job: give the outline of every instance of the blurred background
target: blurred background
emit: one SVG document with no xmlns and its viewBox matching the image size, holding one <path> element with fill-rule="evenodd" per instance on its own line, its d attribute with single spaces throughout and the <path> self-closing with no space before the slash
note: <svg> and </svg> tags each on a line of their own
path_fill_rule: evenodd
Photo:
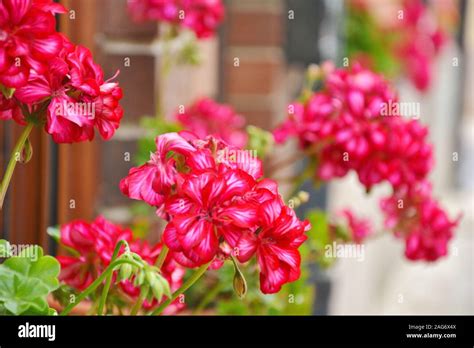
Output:
<svg viewBox="0 0 474 348">
<path fill-rule="evenodd" d="M 347 36 L 344 30 L 347 19 L 347 2 L 339 0 L 226 0 L 226 19 L 215 37 L 198 42 L 202 63 L 198 66 L 174 65 L 165 82 L 160 74 L 162 47 L 158 44 L 159 24 L 153 22 L 138 24 L 131 22 L 126 7 L 126 0 L 63 0 L 70 13 L 60 16 L 59 29 L 77 43 L 89 47 L 103 67 L 107 78 L 120 69 L 119 81 L 124 93 L 122 102 L 125 112 L 121 126 L 110 142 L 97 139 L 90 143 L 67 145 L 55 145 L 44 132 L 35 129 L 32 140 L 35 153 L 31 162 L 16 169 L 0 219 L 0 236 L 16 244 L 37 243 L 55 253 L 55 247 L 46 234 L 46 227 L 79 218 L 90 220 L 101 214 L 116 222 L 148 228 L 140 219 L 143 209 L 121 194 L 118 183 L 137 162 L 138 141 L 145 133 L 139 122 L 142 116 L 156 114 L 157 92 L 161 92 L 166 114 L 172 114 L 179 105 L 188 105 L 198 97 L 209 96 L 231 105 L 252 124 L 270 131 L 285 117 L 286 105 L 298 95 L 307 65 L 331 59 L 339 66 L 343 64 Z M 406 78 L 398 77 L 394 80 L 403 99 L 421 103 L 421 122 L 428 125 L 436 151 L 436 168 L 432 176 L 435 194 L 452 217 L 462 211 L 463 217 L 447 257 L 434 264 L 407 262 L 403 256 L 403 243 L 388 235 L 366 244 L 365 261 L 341 259 L 329 270 L 313 269 L 308 281 L 315 285 L 317 296 L 310 313 L 319 314 L 376 314 L 417 313 L 474 314 L 474 180 L 474 1 L 449 1 L 457 12 L 452 38 L 443 48 L 434 65 L 432 86 L 422 94 Z M 367 198 L 355 177 L 349 176 L 315 192 L 308 184 L 304 188 L 313 192 L 309 206 L 334 211 L 341 207 L 351 207 L 359 214 L 380 222 L 377 200 L 388 191 L 381 187 Z M 0 124 L 0 163 L 4 169 L 19 129 L 11 121 Z"/>
</svg>

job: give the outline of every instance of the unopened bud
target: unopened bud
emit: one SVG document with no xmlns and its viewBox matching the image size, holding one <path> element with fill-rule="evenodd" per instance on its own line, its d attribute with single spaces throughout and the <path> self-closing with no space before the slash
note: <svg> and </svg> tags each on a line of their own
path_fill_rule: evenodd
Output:
<svg viewBox="0 0 474 348">
<path fill-rule="evenodd" d="M 233 283 L 233 287 L 235 292 L 240 299 L 244 298 L 247 292 L 247 285 L 246 280 L 244 276 L 238 267 L 236 262 L 234 260 L 235 275 L 234 273 Z"/>
<path fill-rule="evenodd" d="M 28 138 L 27 138 L 19 154 L 18 162 L 22 163 L 23 164 L 28 163 L 32 157 L 33 153 L 33 149 L 31 143 Z"/>
<path fill-rule="evenodd" d="M 120 267 L 119 276 L 120 280 L 125 280 L 129 279 L 133 271 L 133 267 L 130 264 L 126 263 Z"/>
</svg>

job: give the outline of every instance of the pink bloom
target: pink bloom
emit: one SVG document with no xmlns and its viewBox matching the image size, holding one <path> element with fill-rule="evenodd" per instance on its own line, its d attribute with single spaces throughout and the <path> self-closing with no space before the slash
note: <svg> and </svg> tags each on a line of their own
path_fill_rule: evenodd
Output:
<svg viewBox="0 0 474 348">
<path fill-rule="evenodd" d="M 6 120 L 13 119 L 20 124 L 24 124 L 25 123 L 23 115 L 20 109 L 13 99 L 9 99 L 4 96 L 0 91 L 0 120 Z"/>
<path fill-rule="evenodd" d="M 368 220 L 356 217 L 350 210 L 346 209 L 339 214 L 347 219 L 347 223 L 350 234 L 351 234 L 352 240 L 359 244 L 363 242 L 364 239 L 372 233 L 372 226 Z"/>
<path fill-rule="evenodd" d="M 186 267 L 193 268 L 209 263 L 211 269 L 219 268 L 231 255 L 235 250 L 240 250 L 238 258 L 244 262 L 257 253 L 261 270 L 262 291 L 266 293 L 277 292 L 283 283 L 296 280 L 299 275 L 299 254 L 297 249 L 305 239 L 304 233 L 309 227 L 308 222 L 301 222 L 297 219 L 293 210 L 283 205 L 276 182 L 262 178 L 262 163 L 258 158 L 246 157 L 244 161 L 238 161 L 234 151 L 245 151 L 228 145 L 224 141 L 211 136 L 202 139 L 189 132 L 163 134 L 157 137 L 157 152 L 153 154 L 150 161 L 141 167 L 132 169 L 128 177 L 122 180 L 121 187 L 123 192 L 133 198 L 146 201 L 153 206 L 157 201 L 159 206 L 158 214 L 168 221 L 163 236 L 163 241 L 170 249 L 176 262 Z M 274 216 L 263 216 L 270 213 L 270 208 L 274 210 Z M 271 206 L 266 206 L 267 202 L 276 202 Z"/>
<path fill-rule="evenodd" d="M 254 178 L 240 170 L 228 170 L 223 173 L 217 173 L 209 172 L 185 177 L 183 183 L 178 186 L 177 194 L 168 199 L 165 208 L 171 217 L 171 222 L 167 225 L 164 235 L 164 241 L 170 249 L 179 254 L 176 258 L 178 262 L 189 267 L 196 267 L 210 261 L 216 256 L 219 246 L 219 239 L 223 238 L 228 244 L 233 245 L 240 234 L 255 226 L 257 218 L 255 208 L 236 199 L 251 191 L 255 184 Z"/>
<path fill-rule="evenodd" d="M 300 268 L 301 258 L 298 248 L 307 238 L 305 232 L 311 227 L 307 221 L 301 222 L 296 216 L 293 210 L 285 206 L 280 198 L 274 197 L 261 204 L 258 211 L 259 221 L 259 228 L 254 232 L 248 232 L 242 235 L 237 244 L 237 258 L 242 262 L 248 261 L 253 254 L 256 253 L 258 262 L 260 269 L 260 287 L 262 292 L 266 294 L 279 292 L 283 284 L 297 280 L 300 276 Z"/>
<path fill-rule="evenodd" d="M 290 114 L 284 124 L 275 131 L 275 139 L 280 142 L 285 141 L 290 136 L 297 136 L 301 147 L 314 154 L 318 161 L 316 177 L 320 180 L 329 180 L 336 177 L 344 177 L 351 169 L 358 173 L 361 182 L 369 189 L 374 185 L 388 180 L 394 187 L 415 182 L 424 178 L 432 167 L 432 148 L 426 141 L 427 129 L 414 120 L 407 121 L 390 106 L 398 103 L 397 96 L 383 77 L 357 65 L 349 69 L 337 69 L 328 73 L 322 90 L 313 94 L 305 104 L 296 103 L 289 105 Z"/>
<path fill-rule="evenodd" d="M 401 238 L 405 239 L 406 246 L 405 253 L 406 257 L 411 260 L 417 260 L 434 261 L 443 256 L 447 255 L 447 245 L 453 234 L 453 230 L 459 222 L 459 217 L 454 221 L 449 219 L 447 214 L 431 196 L 431 185 L 426 182 L 421 182 L 420 184 L 409 189 L 396 191 L 391 197 L 381 200 L 381 207 L 386 215 L 385 226 L 394 231 L 395 235 Z"/>
<path fill-rule="evenodd" d="M 28 80 L 30 69 L 40 72 L 46 70 L 50 60 L 58 54 L 62 46 L 61 36 L 55 32 L 56 21 L 53 14 L 66 12 L 63 7 L 48 0 L 3 0 L 0 4 L 0 83 L 8 87 L 16 88 L 25 85 Z"/>
<path fill-rule="evenodd" d="M 164 200 L 164 195 L 170 192 L 171 186 L 175 184 L 177 179 L 176 158 L 167 156 L 170 152 L 183 155 L 189 155 L 196 149 L 177 133 L 169 133 L 158 136 L 156 140 L 157 152 L 151 155 L 150 161 L 139 167 L 132 168 L 127 177 L 121 180 L 120 185 L 121 191 L 130 198 L 144 201 L 152 206 L 160 207 Z"/>
<path fill-rule="evenodd" d="M 90 52 L 86 47 L 74 46 L 63 36 L 63 49 L 58 56 L 50 60 L 48 69 L 42 74 L 32 71 L 27 85 L 21 87 L 15 91 L 15 96 L 19 101 L 29 105 L 33 111 L 42 108 L 43 102 L 48 101 L 45 130 L 52 135 L 54 141 L 58 143 L 68 143 L 92 140 L 94 136 L 94 126 L 96 126 L 104 139 L 109 139 L 118 127 L 123 114 L 119 101 L 122 97 L 122 92 L 117 83 L 103 80 L 103 73 L 100 67 L 94 63 Z"/>
<path fill-rule="evenodd" d="M 212 36 L 223 19 L 224 15 L 224 7 L 220 0 L 128 0 L 128 6 L 129 12 L 134 20 L 140 22 L 150 20 L 164 21 L 184 27 L 194 31 L 198 38 L 204 38 Z"/>
<path fill-rule="evenodd" d="M 422 91 L 426 91 L 429 87 L 431 83 L 433 66 L 435 59 L 441 48 L 446 42 L 446 36 L 437 21 L 434 15 L 424 3 L 420 0 L 404 0 L 403 5 L 404 16 L 399 26 L 393 29 L 401 33 L 399 42 L 394 47 L 395 53 L 403 64 L 407 74 L 414 84 L 416 88 Z"/>
<path fill-rule="evenodd" d="M 245 119 L 236 113 L 231 106 L 223 104 L 219 104 L 208 98 L 202 98 L 186 109 L 184 113 L 178 113 L 174 116 L 183 126 L 187 130 L 191 131 L 199 137 L 204 138 L 210 135 L 221 139 L 230 145 L 241 148 L 245 146 L 247 142 L 247 135 L 244 129 L 245 123 Z"/>
<path fill-rule="evenodd" d="M 129 243 L 131 251 L 137 253 L 142 259 L 150 264 L 154 265 L 162 248 L 161 242 L 151 247 L 146 241 L 141 241 L 133 238 L 131 230 L 125 229 L 106 220 L 102 217 L 98 217 L 94 222 L 88 223 L 81 220 L 77 220 L 62 226 L 60 232 L 60 243 L 78 252 L 78 256 L 58 256 L 61 267 L 60 280 L 79 290 L 84 290 L 99 276 L 110 263 L 117 242 L 123 240 Z M 185 271 L 174 261 L 173 253 L 168 253 L 160 273 L 168 280 L 171 290 L 175 291 L 181 286 Z M 133 298 L 137 298 L 140 292 L 139 288 L 133 286 L 132 281 L 126 280 L 120 282 L 120 286 L 125 293 Z M 183 308 L 184 304 L 175 302 L 165 314 L 171 314 Z M 145 301 L 144 308 L 148 309 L 158 304 L 155 300 L 152 304 Z"/>
<path fill-rule="evenodd" d="M 61 264 L 61 270 L 60 279 L 69 285 L 80 290 L 87 288 L 92 282 L 103 270 L 110 262 L 116 243 L 120 240 L 130 241 L 132 237 L 131 231 L 112 224 L 102 217 L 98 217 L 92 224 L 79 220 L 66 224 L 61 227 L 61 232 L 60 243 L 79 252 L 78 256 L 59 256 L 58 260 Z"/>
</svg>

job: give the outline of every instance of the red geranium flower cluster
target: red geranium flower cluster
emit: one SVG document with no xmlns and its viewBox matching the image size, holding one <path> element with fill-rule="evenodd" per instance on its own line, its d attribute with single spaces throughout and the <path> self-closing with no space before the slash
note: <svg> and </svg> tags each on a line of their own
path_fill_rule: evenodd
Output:
<svg viewBox="0 0 474 348">
<path fill-rule="evenodd" d="M 129 12 L 134 20 L 140 22 L 150 20 L 164 21 L 187 28 L 195 32 L 197 38 L 204 38 L 212 36 L 216 30 L 217 26 L 221 23 L 224 17 L 224 7 L 221 0 L 128 0 L 128 6 Z"/>
<path fill-rule="evenodd" d="M 70 143 L 93 139 L 95 126 L 104 139 L 109 139 L 118 127 L 123 114 L 119 101 L 122 97 L 122 91 L 116 82 L 104 81 L 102 68 L 95 63 L 89 50 L 81 46 L 75 46 L 64 36 L 55 32 L 55 20 L 53 14 L 64 10 L 62 6 L 55 4 L 50 1 L 29 0 L 7 1 L 0 3 L 0 13 L 5 15 L 0 18 L 0 31 L 5 38 L 0 44 L 0 62 L 13 62 L 19 58 L 19 65 L 9 77 L 10 68 L 1 74 L 4 87 L 15 88 L 12 98 L 0 95 L 0 117 L 4 119 L 12 118 L 22 125 L 33 118 L 45 123 L 45 129 L 57 143 Z"/>
<path fill-rule="evenodd" d="M 49 60 L 53 58 L 60 52 L 62 45 L 62 38 L 55 30 L 56 23 L 54 14 L 66 12 L 63 6 L 55 3 L 51 0 L 1 0 L 0 5 L 0 84 L 7 87 L 17 88 L 26 84 L 30 73 L 30 68 L 41 73 L 47 69 Z"/>
<path fill-rule="evenodd" d="M 386 227 L 392 229 L 398 237 L 405 239 L 406 246 L 405 253 L 406 257 L 411 260 L 417 260 L 436 261 L 439 257 L 447 255 L 447 244 L 452 237 L 454 228 L 458 225 L 459 218 L 455 221 L 450 220 L 446 213 L 432 197 L 430 183 L 423 181 L 416 185 L 396 192 L 391 196 L 382 200 L 380 205 L 386 216 L 385 223 Z"/>
<path fill-rule="evenodd" d="M 356 243 L 360 244 L 369 236 L 372 234 L 372 227 L 370 222 L 366 219 L 358 217 L 352 212 L 347 209 L 343 209 L 339 215 L 344 218 L 347 222 L 347 227 L 349 231 L 351 239 Z"/>
<path fill-rule="evenodd" d="M 260 268 L 261 290 L 265 293 L 277 293 L 283 284 L 298 279 L 300 272 L 300 255 L 297 249 L 306 238 L 305 231 L 309 230 L 309 223 L 300 221 L 289 207 L 285 206 L 280 196 L 275 182 L 262 177 L 262 166 L 261 161 L 244 150 L 230 146 L 221 140 L 211 136 L 201 139 L 189 132 L 163 134 L 156 138 L 157 152 L 152 155 L 149 162 L 140 167 L 131 169 L 129 175 L 120 182 L 122 192 L 131 198 L 142 200 L 158 208 L 158 214 L 168 221 L 163 237 L 164 243 L 170 248 L 176 261 L 184 266 L 192 268 L 203 265 L 212 261 L 212 267 L 218 268 L 227 257 L 234 256 L 244 263 L 256 254 Z"/>
<path fill-rule="evenodd" d="M 399 58 L 403 62 L 409 78 L 411 79 L 417 89 L 423 91 L 427 90 L 430 85 L 432 78 L 432 70 L 433 62 L 440 50 L 447 40 L 447 35 L 437 23 L 434 17 L 422 0 L 404 0 L 402 10 L 404 14 L 403 18 L 395 29 L 401 33 L 402 40 L 395 48 L 397 54 Z"/>
<path fill-rule="evenodd" d="M 133 238 L 132 231 L 113 224 L 100 216 L 91 223 L 79 220 L 61 226 L 60 233 L 60 240 L 61 244 L 77 252 L 78 256 L 58 256 L 57 258 L 61 265 L 60 279 L 70 286 L 79 290 L 84 290 L 97 278 L 110 263 L 116 244 L 121 240 L 128 242 L 131 251 L 137 253 L 140 257 L 151 265 L 155 264 L 162 247 L 161 242 L 151 247 L 147 242 Z M 174 260 L 172 256 L 168 254 L 161 269 L 161 273 L 169 282 L 171 290 L 175 291 L 182 285 L 182 281 L 185 271 Z M 132 298 L 138 298 L 140 291 L 130 280 L 120 282 L 121 289 Z M 157 303 L 152 304 L 145 301 L 144 306 L 149 307 Z M 177 303 L 170 308 L 177 309 L 181 306 Z"/>
<path fill-rule="evenodd" d="M 425 177 L 432 167 L 432 147 L 426 143 L 427 129 L 414 120 L 405 120 L 392 106 L 398 103 L 397 96 L 383 77 L 357 64 L 349 69 L 328 70 L 323 89 L 313 94 L 306 103 L 294 103 L 289 106 L 290 114 L 286 122 L 274 132 L 277 142 L 283 142 L 291 135 L 297 135 L 302 148 L 312 153 L 318 159 L 317 180 L 327 180 L 344 176 L 351 170 L 356 171 L 362 184 L 369 190 L 372 186 L 383 181 L 388 181 L 395 187 L 411 184 Z"/>
<path fill-rule="evenodd" d="M 185 129 L 191 131 L 199 137 L 204 138 L 209 135 L 212 135 L 223 140 L 230 145 L 241 148 L 246 146 L 247 140 L 247 134 L 244 129 L 246 121 L 243 116 L 239 115 L 235 111 L 230 105 L 220 104 L 209 98 L 203 98 L 198 100 L 192 105 L 188 107 L 182 112 L 176 113 L 175 118 Z"/>
<path fill-rule="evenodd" d="M 276 140 L 282 142 L 292 135 L 297 136 L 301 147 L 314 158 L 317 165 L 316 179 L 325 181 L 338 177 L 342 177 L 352 170 L 357 173 L 360 181 L 369 191 L 373 185 L 385 182 L 390 183 L 396 196 L 406 196 L 406 200 L 411 201 L 408 193 L 425 180 L 432 167 L 433 162 L 431 145 L 427 143 L 428 130 L 416 120 L 410 120 L 399 114 L 397 106 L 398 100 L 396 95 L 382 76 L 375 73 L 356 64 L 350 69 L 333 69 L 325 66 L 323 88 L 312 95 L 306 103 L 295 103 L 289 106 L 290 116 L 274 133 Z M 420 223 L 410 228 L 404 223 L 398 224 L 407 228 L 403 236 L 407 238 L 413 233 L 430 233 L 426 225 L 435 222 L 432 220 L 414 220 Z M 454 223 L 445 224 L 445 243 L 449 240 Z M 422 216 L 423 205 L 416 205 L 412 208 L 419 210 L 414 214 Z M 432 201 L 429 195 L 424 195 L 425 202 Z M 438 257 L 445 255 L 439 252 Z M 420 248 L 426 246 L 420 243 Z"/>
<path fill-rule="evenodd" d="M 381 2 L 362 0 L 351 0 L 349 10 L 358 13 L 370 14 L 376 25 L 373 29 L 383 33 L 382 38 L 383 42 L 375 43 L 382 46 L 399 63 L 400 67 L 418 90 L 427 91 L 432 81 L 432 72 L 434 63 L 442 48 L 448 40 L 448 29 L 450 23 L 456 15 L 453 11 L 454 6 L 447 1 L 434 1 L 429 4 L 422 0 L 402 0 L 386 2 Z M 357 59 L 366 61 L 370 66 L 372 59 L 370 54 L 361 53 L 357 55 Z M 390 14 L 388 18 L 383 15 Z M 442 11 L 446 13 L 437 13 Z"/>
</svg>

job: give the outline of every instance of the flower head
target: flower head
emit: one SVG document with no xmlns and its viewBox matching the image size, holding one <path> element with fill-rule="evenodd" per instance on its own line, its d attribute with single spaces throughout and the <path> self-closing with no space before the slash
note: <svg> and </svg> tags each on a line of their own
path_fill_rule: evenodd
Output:
<svg viewBox="0 0 474 348">
<path fill-rule="evenodd" d="M 123 111 L 118 101 L 122 98 L 121 90 L 116 82 L 104 81 L 102 69 L 93 60 L 91 53 L 87 48 L 80 46 L 75 46 L 62 36 L 63 47 L 59 55 L 51 59 L 47 70 L 42 73 L 31 71 L 28 83 L 16 90 L 14 95 L 19 101 L 28 105 L 32 113 L 41 109 L 46 101 L 47 104 L 45 130 L 52 135 L 54 141 L 58 143 L 68 143 L 92 140 L 94 136 L 94 127 L 97 127 L 99 132 L 104 139 L 108 140 L 119 126 Z"/>
<path fill-rule="evenodd" d="M 46 70 L 50 60 L 54 58 L 60 51 L 62 47 L 62 39 L 55 29 L 55 14 L 66 12 L 62 6 L 49 0 L 2 0 L 0 4 L 0 84 L 8 87 L 17 88 L 27 84 L 31 68 L 40 73 Z"/>
<path fill-rule="evenodd" d="M 453 234 L 453 229 L 458 225 L 459 219 L 451 220 L 435 199 L 431 196 L 431 186 L 428 182 L 424 181 L 413 187 L 395 192 L 392 196 L 381 200 L 381 207 L 386 216 L 385 223 L 386 227 L 392 230 L 396 236 L 405 240 L 405 254 L 408 259 L 413 260 L 417 260 L 434 261 L 447 254 L 447 245 Z"/>
<path fill-rule="evenodd" d="M 237 250 L 242 249 L 236 256 L 243 262 L 248 260 L 257 252 L 261 273 L 261 287 L 263 292 L 270 293 L 278 291 L 282 284 L 296 280 L 299 275 L 299 255 L 298 248 L 305 239 L 304 233 L 310 224 L 298 220 L 293 210 L 284 205 L 278 191 L 276 182 L 263 178 L 262 163 L 257 157 L 238 155 L 246 151 L 226 144 L 223 140 L 210 136 L 203 139 L 189 132 L 163 134 L 156 138 L 157 152 L 151 155 L 151 161 L 140 167 L 131 169 L 129 176 L 122 180 L 121 185 L 122 192 L 132 198 L 145 201 L 158 208 L 157 213 L 168 221 L 163 236 L 163 241 L 173 253 L 176 262 L 186 267 L 193 268 L 209 263 L 211 268 L 217 268 Z M 263 218 L 263 214 L 269 214 L 270 208 L 275 210 L 274 215 Z M 245 248 L 244 241 L 253 242 L 252 248 Z M 278 273 L 280 277 L 276 280 L 271 277 Z"/>
<path fill-rule="evenodd" d="M 101 274 L 110 263 L 116 246 L 119 241 L 127 241 L 131 251 L 137 254 L 147 263 L 154 265 L 162 248 L 162 243 L 151 245 L 145 241 L 134 238 L 131 230 L 114 224 L 100 216 L 91 223 L 79 220 L 63 225 L 60 230 L 60 242 L 78 255 L 70 256 L 59 256 L 58 259 L 61 265 L 60 279 L 70 286 L 79 290 L 84 290 Z M 164 278 L 169 282 L 171 290 L 174 291 L 181 286 L 185 270 L 174 261 L 173 253 L 169 253 L 166 258 L 160 270 Z M 133 280 L 122 280 L 119 287 L 129 296 L 136 299 L 140 293 L 140 288 L 133 285 Z M 177 302 L 165 313 L 170 314 L 184 307 L 184 305 Z M 144 308 L 150 308 L 155 306 L 159 303 L 155 299 L 152 303 L 145 301 Z"/>
<path fill-rule="evenodd" d="M 224 15 L 224 7 L 221 0 L 128 0 L 128 6 L 129 12 L 134 20 L 139 22 L 151 20 L 164 21 L 187 28 L 195 32 L 197 38 L 204 38 L 212 36 L 220 23 L 223 19 Z"/>
<path fill-rule="evenodd" d="M 318 160 L 317 179 L 324 180 L 345 176 L 351 169 L 357 173 L 361 182 L 369 189 L 376 184 L 387 181 L 395 187 L 410 184 L 423 179 L 432 167 L 432 148 L 426 141 L 428 130 L 416 120 L 408 120 L 398 113 L 397 103 L 398 99 L 388 83 L 379 75 L 357 64 L 349 69 L 335 69 L 326 76 L 323 89 L 313 94 L 305 104 L 296 103 L 289 106 L 290 114 L 287 120 L 274 133 L 277 141 L 283 142 L 290 136 L 297 136 L 301 147 L 315 156 Z"/>
<path fill-rule="evenodd" d="M 230 145 L 241 148 L 245 146 L 247 142 L 247 135 L 243 128 L 245 125 L 245 119 L 236 113 L 231 106 L 223 104 L 219 104 L 209 98 L 203 98 L 198 100 L 192 105 L 184 110 L 185 112 L 176 114 L 175 118 L 183 125 L 184 129 L 189 130 L 201 138 L 211 135 L 221 139 Z"/>
</svg>

